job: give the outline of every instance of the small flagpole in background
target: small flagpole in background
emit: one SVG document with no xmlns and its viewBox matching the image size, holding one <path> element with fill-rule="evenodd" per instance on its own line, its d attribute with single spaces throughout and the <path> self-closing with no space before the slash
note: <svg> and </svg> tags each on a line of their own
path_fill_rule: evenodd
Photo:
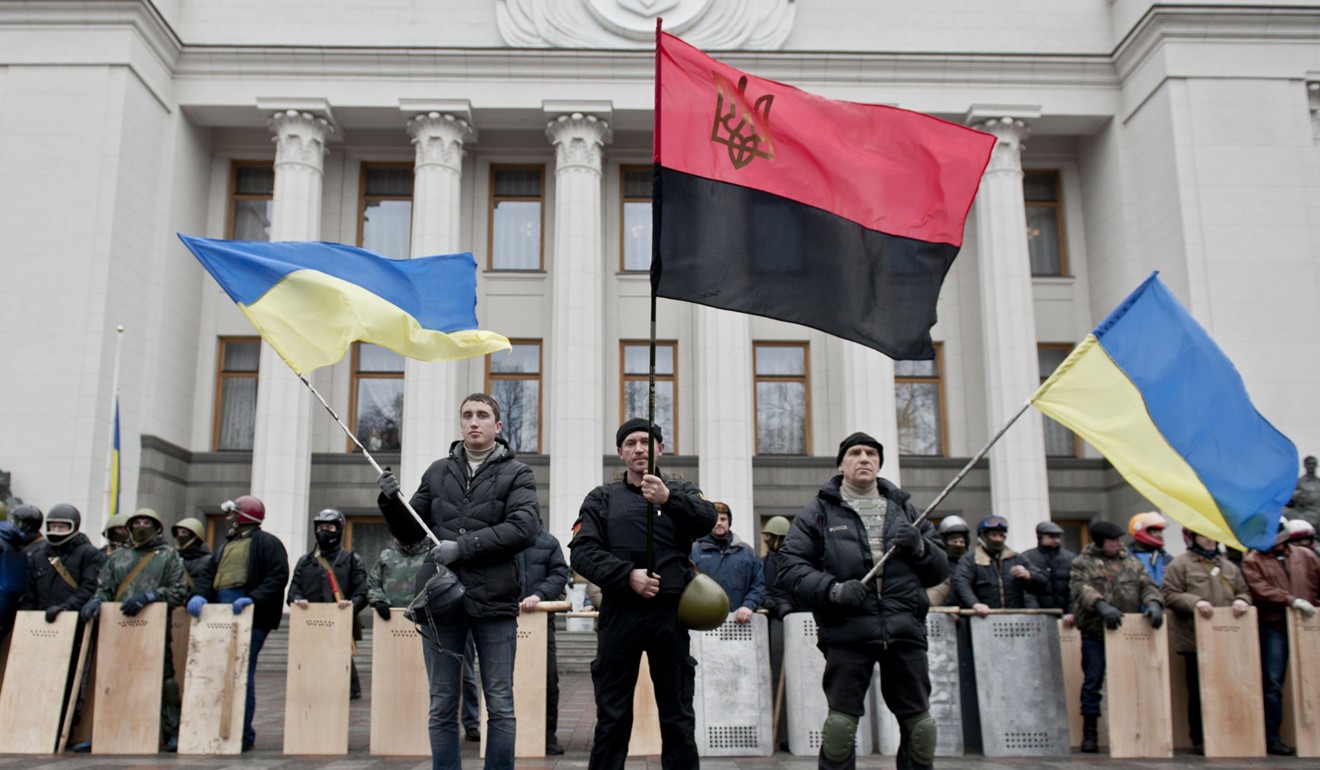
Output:
<svg viewBox="0 0 1320 770">
<path fill-rule="evenodd" d="M 118 397 L 122 337 L 125 327 L 121 324 L 116 327 L 116 340 L 110 403 L 111 427 L 106 462 L 103 501 L 103 508 L 105 521 L 119 512 L 120 483 L 119 485 L 120 470 L 119 412 Z"/>
</svg>

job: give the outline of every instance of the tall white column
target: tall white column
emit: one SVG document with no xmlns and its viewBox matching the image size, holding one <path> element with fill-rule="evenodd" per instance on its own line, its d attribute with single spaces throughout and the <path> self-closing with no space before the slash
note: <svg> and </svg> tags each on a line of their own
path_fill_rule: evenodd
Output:
<svg viewBox="0 0 1320 770">
<path fill-rule="evenodd" d="M 602 305 L 602 157 L 604 144 L 612 138 L 607 121 L 575 111 L 548 121 L 547 134 L 556 151 L 554 252 L 552 256 L 552 316 L 547 391 L 550 482 L 549 530 L 565 543 L 585 492 L 600 484 L 602 453 L 603 348 Z"/>
<path fill-rule="evenodd" d="M 850 341 L 838 341 L 842 347 L 843 375 L 843 429 L 841 434 L 831 438 L 828 446 L 831 451 L 847 436 L 856 431 L 864 432 L 879 440 L 883 446 L 885 457 L 881 475 L 901 487 L 894 375 L 894 362 L 882 353 Z"/>
<path fill-rule="evenodd" d="M 452 114 L 431 111 L 408 120 L 407 129 L 416 148 L 412 218 L 411 256 L 417 257 L 460 252 L 461 179 L 464 143 L 473 133 L 467 120 Z M 459 437 L 458 418 L 460 389 L 468 362 L 423 362 L 408 358 L 405 363 L 403 432 L 400 477 L 406 490 L 412 490 L 429 464 L 447 454 L 449 445 Z"/>
<path fill-rule="evenodd" d="M 753 462 L 755 433 L 751 346 L 748 315 L 697 305 L 697 346 L 695 352 L 697 375 L 697 450 L 700 466 L 700 486 L 707 499 L 728 503 L 733 516 L 732 530 L 754 546 L 760 541 L 758 519 L 753 504 Z"/>
<path fill-rule="evenodd" d="M 978 237 L 979 279 L 983 318 L 988 423 L 986 435 L 993 435 L 1019 410 L 1040 383 L 1030 263 L 1026 233 L 1021 154 L 1029 129 L 1021 119 L 1002 117 L 979 122 L 975 127 L 996 135 L 997 141 L 976 202 Z M 990 452 L 992 511 L 1010 522 L 1009 541 L 1014 547 L 1031 546 L 1035 524 L 1049 518 L 1048 486 L 1041 418 L 1035 410 L 1028 410 Z"/>
<path fill-rule="evenodd" d="M 252 493 L 264 502 L 267 516 L 264 528 L 281 539 L 294 560 L 303 552 L 308 542 L 311 420 L 312 395 L 271 347 L 263 342 L 261 352 L 252 467 Z M 319 239 L 322 202 L 323 163 L 326 139 L 334 129 L 325 118 L 295 109 L 277 112 L 268 122 L 276 143 L 275 176 L 270 237 L 272 241 L 306 241 Z"/>
</svg>

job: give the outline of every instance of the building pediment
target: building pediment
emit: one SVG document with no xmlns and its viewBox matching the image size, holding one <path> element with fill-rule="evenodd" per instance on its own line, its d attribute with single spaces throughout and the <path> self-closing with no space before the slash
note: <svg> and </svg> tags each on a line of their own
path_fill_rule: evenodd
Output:
<svg viewBox="0 0 1320 770">
<path fill-rule="evenodd" d="M 716 0 L 498 0 L 496 7 L 499 30 L 505 42 L 514 47 L 539 48 L 648 49 L 654 47 L 656 20 L 662 17 L 665 31 L 679 36 L 689 43 L 705 50 L 778 50 L 793 28 L 796 6 L 791 0 L 763 0 L 759 2 Z"/>
</svg>

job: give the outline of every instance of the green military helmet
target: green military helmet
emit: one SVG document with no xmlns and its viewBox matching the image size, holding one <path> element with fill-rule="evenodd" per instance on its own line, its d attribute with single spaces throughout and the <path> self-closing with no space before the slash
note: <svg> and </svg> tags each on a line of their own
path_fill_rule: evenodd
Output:
<svg viewBox="0 0 1320 770">
<path fill-rule="evenodd" d="M 712 578 L 706 574 L 698 573 L 684 589 L 680 597 L 677 610 L 677 617 L 685 627 L 692 630 L 707 631 L 717 628 L 726 621 L 729 613 L 729 599 L 722 587 Z"/>
<path fill-rule="evenodd" d="M 102 532 L 102 535 L 107 537 L 110 530 L 118 528 L 127 528 L 129 515 L 120 513 L 112 516 L 107 520 Z"/>
<path fill-rule="evenodd" d="M 7 520 L 8 516 L 8 507 L 4 501 L 0 501 L 0 520 Z"/>
<path fill-rule="evenodd" d="M 127 526 L 127 522 L 135 518 L 144 517 L 154 521 L 161 530 L 165 528 L 162 520 L 158 514 L 152 509 L 148 508 L 140 508 L 128 517 L 124 525 Z"/>
<path fill-rule="evenodd" d="M 199 520 L 193 517 L 188 517 L 181 520 L 174 525 L 173 529 L 182 528 L 194 534 L 199 540 L 203 540 L 205 536 L 205 529 L 203 523 Z"/>
<path fill-rule="evenodd" d="M 784 537 L 788 534 L 791 523 L 785 516 L 775 516 L 768 519 L 762 530 L 762 534 L 770 534 L 779 537 Z"/>
</svg>

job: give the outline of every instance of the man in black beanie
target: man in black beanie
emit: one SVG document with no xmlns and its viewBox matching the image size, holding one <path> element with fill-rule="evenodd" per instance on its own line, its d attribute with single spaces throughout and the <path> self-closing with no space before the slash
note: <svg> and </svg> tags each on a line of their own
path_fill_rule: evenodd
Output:
<svg viewBox="0 0 1320 770">
<path fill-rule="evenodd" d="M 949 575 L 946 553 L 930 523 L 921 521 L 908 493 L 878 475 L 883 462 L 883 446 L 871 436 L 858 432 L 844 439 L 835 458 L 839 473 L 823 486 L 815 499 L 796 515 L 781 549 L 778 582 L 798 607 L 814 612 L 819 644 L 826 657 L 823 685 L 829 709 L 823 728 L 818 765 L 821 770 L 851 770 L 856 766 L 855 735 L 876 663 L 880 666 L 882 695 L 899 722 L 901 738 L 896 761 L 899 768 L 929 768 L 933 764 L 937 727 L 929 712 L 930 687 L 925 626 L 928 601 L 924 590 L 943 581 Z M 865 583 L 861 580 L 889 547 L 894 551 L 876 579 Z"/>
</svg>

